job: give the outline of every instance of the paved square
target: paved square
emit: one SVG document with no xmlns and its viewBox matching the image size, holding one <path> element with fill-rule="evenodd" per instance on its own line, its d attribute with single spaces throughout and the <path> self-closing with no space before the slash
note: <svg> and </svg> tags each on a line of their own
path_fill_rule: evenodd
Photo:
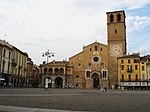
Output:
<svg viewBox="0 0 150 112">
<path fill-rule="evenodd" d="M 99 90 L 90 90 L 70 89 L 51 89 L 45 90 L 41 88 L 9 88 L 11 89 L 4 88 L 0 88 L 0 99 L 1 111 L 4 111 L 4 106 L 2 109 L 2 106 L 7 105 L 5 106 L 25 107 L 30 108 L 35 111 L 33 112 L 51 111 L 46 109 L 51 109 L 52 109 L 56 111 L 67 111 L 65 110 L 72 111 L 92 111 L 113 112 L 149 112 L 150 110 L 150 91 L 130 91 L 114 90 L 110 90 L 107 92 L 102 92 Z M 29 112 L 29 109 L 26 109 L 23 111 L 28 110 Z M 41 109 L 45 109 L 46 110 L 43 110 Z"/>
</svg>

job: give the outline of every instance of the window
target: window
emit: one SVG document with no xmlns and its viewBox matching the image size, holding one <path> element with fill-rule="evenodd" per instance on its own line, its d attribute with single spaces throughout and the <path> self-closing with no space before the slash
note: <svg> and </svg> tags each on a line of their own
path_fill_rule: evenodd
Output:
<svg viewBox="0 0 150 112">
<path fill-rule="evenodd" d="M 122 81 L 124 81 L 124 74 L 122 74 Z"/>
<path fill-rule="evenodd" d="M 138 70 L 138 65 L 135 65 L 135 70 Z"/>
<path fill-rule="evenodd" d="M 115 30 L 115 33 L 117 33 L 117 30 Z"/>
<path fill-rule="evenodd" d="M 121 60 L 122 65 L 124 62 L 124 60 Z"/>
<path fill-rule="evenodd" d="M 51 68 L 48 69 L 50 75 L 51 74 L 53 73 L 53 69 Z"/>
<path fill-rule="evenodd" d="M 95 47 L 95 51 L 98 51 L 98 49 L 96 45 Z"/>
<path fill-rule="evenodd" d="M 79 75 L 76 75 L 76 78 L 79 78 Z"/>
<path fill-rule="evenodd" d="M 135 80 L 138 81 L 138 74 L 135 75 Z"/>
<path fill-rule="evenodd" d="M 144 66 L 142 66 L 142 71 L 144 71 Z"/>
<path fill-rule="evenodd" d="M 10 67 L 10 61 L 8 61 L 8 68 L 7 72 L 9 75 Z"/>
<path fill-rule="evenodd" d="M 128 60 L 128 63 L 130 63 L 130 60 Z"/>
<path fill-rule="evenodd" d="M 90 71 L 86 71 L 86 78 L 90 78 Z"/>
<path fill-rule="evenodd" d="M 5 57 L 6 52 L 6 48 L 5 50 L 4 48 L 3 57 Z"/>
<path fill-rule="evenodd" d="M 119 13 L 117 16 L 117 20 L 118 22 L 121 21 L 121 15 Z"/>
<path fill-rule="evenodd" d="M 129 81 L 131 81 L 131 74 L 129 74 L 128 77 Z"/>
<path fill-rule="evenodd" d="M 54 71 L 55 74 L 58 74 L 59 72 L 58 68 L 55 68 Z"/>
<path fill-rule="evenodd" d="M 97 57 L 95 57 L 93 58 L 94 62 L 98 62 L 99 60 L 99 58 Z"/>
<path fill-rule="evenodd" d="M 121 70 L 124 70 L 124 65 L 121 65 Z"/>
<path fill-rule="evenodd" d="M 9 58 L 8 56 L 9 60 L 11 56 L 11 52 L 9 52 Z"/>
<path fill-rule="evenodd" d="M 101 52 L 103 50 L 101 47 Z"/>
<path fill-rule="evenodd" d="M 60 74 L 64 74 L 64 69 L 62 68 L 60 68 Z"/>
<path fill-rule="evenodd" d="M 142 74 L 142 80 L 145 80 L 145 76 L 146 75 Z"/>
<path fill-rule="evenodd" d="M 106 79 L 107 77 L 107 72 L 105 71 L 103 71 L 102 76 L 103 79 Z"/>
<path fill-rule="evenodd" d="M 2 52 L 2 48 L 0 46 L 0 55 Z"/>
<path fill-rule="evenodd" d="M 132 70 L 132 65 L 128 65 L 128 70 Z"/>
<path fill-rule="evenodd" d="M 114 17 L 111 13 L 110 18 L 110 22 L 113 22 L 114 21 Z"/>
<path fill-rule="evenodd" d="M 92 51 L 92 48 L 90 48 L 90 51 Z"/>
</svg>

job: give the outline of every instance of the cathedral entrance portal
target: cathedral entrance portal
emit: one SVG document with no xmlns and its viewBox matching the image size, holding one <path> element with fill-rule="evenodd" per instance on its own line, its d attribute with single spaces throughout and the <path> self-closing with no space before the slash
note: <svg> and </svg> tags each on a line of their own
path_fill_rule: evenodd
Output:
<svg viewBox="0 0 150 112">
<path fill-rule="evenodd" d="M 100 83 L 99 76 L 97 73 L 94 73 L 92 76 L 93 84 L 93 88 L 99 88 Z"/>
<path fill-rule="evenodd" d="M 57 77 L 55 80 L 55 87 L 58 88 L 62 88 L 63 86 L 63 79 L 61 77 Z"/>
</svg>

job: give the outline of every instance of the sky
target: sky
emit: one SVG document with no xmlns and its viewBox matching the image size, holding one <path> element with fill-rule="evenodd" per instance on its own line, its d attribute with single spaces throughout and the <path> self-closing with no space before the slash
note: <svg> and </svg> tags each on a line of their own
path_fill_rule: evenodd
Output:
<svg viewBox="0 0 150 112">
<path fill-rule="evenodd" d="M 46 57 L 42 57 L 42 53 L 45 53 L 49 49 L 50 52 L 54 52 L 55 57 L 49 58 L 49 61 L 56 60 L 62 61 L 63 60 L 67 60 L 74 55 L 82 51 L 83 47 L 92 43 L 96 41 L 107 45 L 107 31 L 106 12 L 116 11 L 120 10 L 124 10 L 126 15 L 127 53 L 135 53 L 139 52 L 142 56 L 146 55 L 150 55 L 150 0 L 0 0 L 0 39 L 4 40 L 8 42 L 12 45 L 16 47 L 24 52 L 27 52 L 29 56 L 35 64 L 39 65 L 44 61 L 46 61 Z"/>
</svg>

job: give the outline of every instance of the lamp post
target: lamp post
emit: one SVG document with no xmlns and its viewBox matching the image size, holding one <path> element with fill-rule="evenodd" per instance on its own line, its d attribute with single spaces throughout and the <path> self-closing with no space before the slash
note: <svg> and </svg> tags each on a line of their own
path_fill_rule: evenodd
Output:
<svg viewBox="0 0 150 112">
<path fill-rule="evenodd" d="M 47 59 L 46 64 L 47 66 L 45 80 L 45 89 L 48 89 L 49 79 L 48 68 L 48 64 L 49 58 L 54 57 L 54 52 L 50 52 L 48 49 L 46 52 L 42 53 L 42 57 L 46 57 Z"/>
</svg>

